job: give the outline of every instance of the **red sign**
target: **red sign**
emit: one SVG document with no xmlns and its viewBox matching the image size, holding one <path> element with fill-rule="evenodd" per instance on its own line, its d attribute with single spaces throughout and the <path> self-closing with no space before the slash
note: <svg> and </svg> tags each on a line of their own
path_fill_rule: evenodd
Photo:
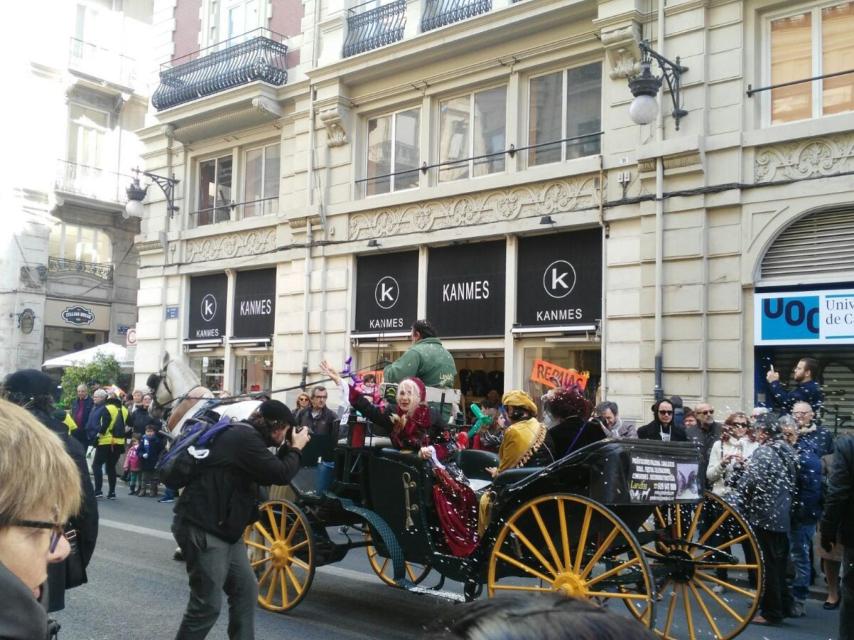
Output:
<svg viewBox="0 0 854 640">
<path fill-rule="evenodd" d="M 590 376 L 590 372 L 580 372 L 571 368 L 564 368 L 540 359 L 534 361 L 530 377 L 530 381 L 539 383 L 550 388 L 555 388 L 559 386 L 566 387 L 576 384 L 583 390 L 585 390 Z"/>
</svg>

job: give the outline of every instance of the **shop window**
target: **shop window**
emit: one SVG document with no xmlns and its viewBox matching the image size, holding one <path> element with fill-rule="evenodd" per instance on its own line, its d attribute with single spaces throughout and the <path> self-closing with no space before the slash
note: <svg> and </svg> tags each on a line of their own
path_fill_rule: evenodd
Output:
<svg viewBox="0 0 854 640">
<path fill-rule="evenodd" d="M 854 74 L 845 74 L 808 82 L 799 82 L 814 77 L 850 71 L 854 57 L 854 41 L 849 37 L 854 25 L 854 2 L 834 3 L 808 8 L 770 19 L 768 25 L 768 44 L 767 55 L 768 84 L 774 86 L 785 83 L 798 82 L 789 86 L 776 88 L 770 91 L 770 124 L 779 124 L 850 111 L 854 108 Z"/>
<path fill-rule="evenodd" d="M 272 387 L 272 353 L 267 353 L 256 355 L 240 356 L 237 361 L 239 379 L 238 390 L 239 393 L 254 393 L 264 391 L 269 391 Z"/>
<path fill-rule="evenodd" d="M 58 223 L 51 228 L 49 239 L 49 256 L 63 260 L 93 263 L 110 263 L 112 259 L 112 244 L 108 235 L 99 229 L 64 223 Z"/>
<path fill-rule="evenodd" d="M 190 357 L 190 368 L 198 374 L 201 385 L 207 388 L 217 395 L 223 391 L 224 371 L 224 358 L 211 356 L 203 356 L 199 357 Z"/>
<path fill-rule="evenodd" d="M 584 389 L 584 394 L 592 403 L 595 399 L 601 376 L 601 352 L 598 348 L 594 349 L 554 345 L 556 346 L 534 346 L 525 348 L 523 358 L 523 374 L 528 381 L 526 385 L 527 389 L 535 399 L 540 398 L 550 388 L 540 382 L 538 376 L 532 376 L 534 365 L 537 361 L 544 361 L 554 366 L 555 370 L 561 371 L 565 381 L 571 380 L 577 371 L 579 383 Z"/>
<path fill-rule="evenodd" d="M 244 217 L 250 217 L 275 213 L 278 209 L 280 156 L 280 144 L 274 144 L 248 150 L 245 155 L 245 173 L 242 212 Z"/>
<path fill-rule="evenodd" d="M 416 108 L 369 119 L 367 125 L 367 152 L 365 192 L 368 196 L 382 194 L 418 186 L 420 157 L 419 140 L 420 110 Z"/>
<path fill-rule="evenodd" d="M 529 87 L 529 128 L 528 143 L 531 147 L 528 152 L 528 165 L 539 165 L 577 158 L 600 153 L 602 64 L 598 62 L 532 78 Z"/>
<path fill-rule="evenodd" d="M 442 101 L 439 105 L 439 163 L 455 163 L 439 168 L 439 181 L 448 181 L 476 177 L 504 171 L 505 130 L 506 126 L 506 85 L 491 89 Z"/>
<path fill-rule="evenodd" d="M 232 200 L 232 157 L 231 154 L 199 162 L 199 184 L 197 202 L 197 210 L 195 214 L 195 226 L 201 226 L 218 223 L 229 220 Z"/>
</svg>

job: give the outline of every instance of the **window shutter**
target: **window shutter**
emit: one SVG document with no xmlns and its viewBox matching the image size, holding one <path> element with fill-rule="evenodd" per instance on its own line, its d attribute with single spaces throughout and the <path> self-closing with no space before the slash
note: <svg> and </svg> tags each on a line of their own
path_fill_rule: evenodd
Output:
<svg viewBox="0 0 854 640">
<path fill-rule="evenodd" d="M 761 266 L 761 277 L 763 281 L 767 279 L 785 279 L 805 275 L 836 274 L 847 271 L 849 275 L 854 269 L 854 208 L 828 210 L 812 213 L 793 223 L 780 234 L 764 256 Z"/>
</svg>

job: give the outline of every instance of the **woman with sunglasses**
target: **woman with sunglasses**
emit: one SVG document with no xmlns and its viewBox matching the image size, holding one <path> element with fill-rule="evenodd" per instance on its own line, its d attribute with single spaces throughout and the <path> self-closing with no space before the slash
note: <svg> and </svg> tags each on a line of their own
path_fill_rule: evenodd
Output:
<svg viewBox="0 0 854 640">
<path fill-rule="evenodd" d="M 25 410 L 6 401 L 0 400 L 0 493 L 0 592 L 3 604 L 0 608 L 0 638 L 18 640 L 40 640 L 48 637 L 48 624 L 46 611 L 39 602 L 42 586 L 46 579 L 48 563 L 62 562 L 71 550 L 63 533 L 64 524 L 80 507 L 79 479 L 75 464 L 66 453 L 58 437 L 37 421 Z"/>
<path fill-rule="evenodd" d="M 750 429 L 749 419 L 744 412 L 734 412 L 727 417 L 723 425 L 720 439 L 713 444 L 710 453 L 707 471 L 707 479 L 710 484 L 712 493 L 725 498 L 730 492 L 737 474 L 742 470 L 745 463 L 759 445 L 747 436 Z"/>
<path fill-rule="evenodd" d="M 648 439 L 666 441 L 687 441 L 687 437 L 685 429 L 673 422 L 674 410 L 672 403 L 668 400 L 662 400 L 652 405 L 652 410 L 654 417 L 652 421 L 639 428 L 637 433 L 639 439 Z"/>
<path fill-rule="evenodd" d="M 310 397 L 306 392 L 301 392 L 297 398 L 295 407 L 293 413 L 295 417 L 301 411 L 311 406 L 311 402 Z"/>
</svg>

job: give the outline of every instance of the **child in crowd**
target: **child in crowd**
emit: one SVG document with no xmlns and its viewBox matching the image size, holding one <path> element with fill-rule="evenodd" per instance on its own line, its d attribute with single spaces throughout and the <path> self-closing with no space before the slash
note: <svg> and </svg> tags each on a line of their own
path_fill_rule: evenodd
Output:
<svg viewBox="0 0 854 640">
<path fill-rule="evenodd" d="M 124 465 L 124 470 L 129 482 L 130 490 L 129 495 L 136 495 L 139 485 L 140 473 L 139 442 L 139 438 L 134 436 L 131 442 L 131 446 L 127 449 Z"/>
<path fill-rule="evenodd" d="M 145 434 L 142 438 L 139 445 L 138 452 L 142 476 L 142 480 L 138 496 L 143 497 L 147 495 L 154 497 L 158 495 L 158 481 L 155 474 L 156 465 L 162 451 L 163 446 L 162 441 L 156 432 L 154 425 L 146 425 Z"/>
</svg>

